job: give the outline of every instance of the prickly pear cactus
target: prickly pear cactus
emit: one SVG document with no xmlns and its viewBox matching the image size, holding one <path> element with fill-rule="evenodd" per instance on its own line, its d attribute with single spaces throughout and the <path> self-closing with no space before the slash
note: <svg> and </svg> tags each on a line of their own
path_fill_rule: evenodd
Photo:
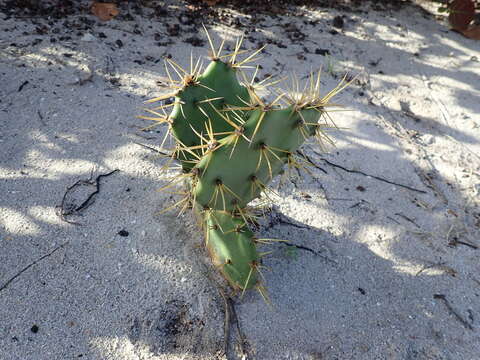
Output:
<svg viewBox="0 0 480 360">
<path fill-rule="evenodd" d="M 191 207 L 197 214 L 205 233 L 206 247 L 214 264 L 233 288 L 242 291 L 255 287 L 265 299 L 266 292 L 261 280 L 261 255 L 257 251 L 257 245 L 276 241 L 272 239 L 257 239 L 251 229 L 255 223 L 256 213 L 249 203 L 263 195 L 268 198 L 274 192 L 268 186 L 270 181 L 285 170 L 302 169 L 309 163 L 296 153 L 299 148 L 308 138 L 316 138 L 322 143 L 327 138 L 324 131 L 328 126 L 328 108 L 337 105 L 330 103 L 331 98 L 348 85 L 344 78 L 338 86 L 320 97 L 320 73 L 311 75 L 302 90 L 295 78 L 292 82 L 292 89 L 288 92 L 276 89 L 276 98 L 267 104 L 257 93 L 258 89 L 275 85 L 277 81 L 254 83 L 258 68 L 257 66 L 250 82 L 243 72 L 243 68 L 252 68 L 246 63 L 253 63 L 263 48 L 256 51 L 239 61 L 239 57 L 246 52 L 240 49 L 242 40 L 237 40 L 235 48 L 231 54 L 221 55 L 224 42 L 217 51 L 207 32 L 212 52 L 209 65 L 203 71 L 199 61 L 190 60 L 190 72 L 171 60 L 166 60 L 165 67 L 173 93 L 152 99 L 149 103 L 161 102 L 174 97 L 173 102 L 145 110 L 154 116 L 139 116 L 141 118 L 167 124 L 176 144 L 166 165 L 175 160 L 181 163 L 182 172 L 161 189 L 168 189 L 182 182 L 187 182 L 186 196 L 178 202 L 168 207 L 164 211 L 180 206 L 182 212 Z M 166 108 L 171 108 L 170 114 L 166 113 Z M 172 75 L 178 76 L 179 80 L 174 80 Z"/>
</svg>

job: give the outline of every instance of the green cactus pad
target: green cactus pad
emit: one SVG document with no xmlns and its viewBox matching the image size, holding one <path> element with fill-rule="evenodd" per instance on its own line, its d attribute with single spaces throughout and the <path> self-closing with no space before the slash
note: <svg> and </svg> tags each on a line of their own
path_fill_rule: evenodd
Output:
<svg viewBox="0 0 480 360">
<path fill-rule="evenodd" d="M 330 99 L 349 84 L 344 81 L 320 98 L 320 74 L 315 78 L 312 74 L 302 94 L 297 80 L 293 80 L 291 92 L 279 91 L 279 95 L 272 104 L 266 104 L 255 92 L 256 86 L 253 81 L 243 85 L 237 80 L 237 71 L 253 60 L 262 49 L 257 50 L 238 63 L 235 58 L 244 52 L 241 48 L 241 41 L 237 41 L 234 52 L 229 55 L 220 56 L 221 50 L 215 51 L 211 38 L 207 34 L 212 50 L 212 60 L 201 75 L 197 70 L 198 62 L 190 74 L 169 60 L 176 73 L 181 77 L 181 81 L 170 81 L 176 90 L 172 113 L 167 117 L 159 117 L 157 121 L 169 123 L 171 131 L 178 145 L 172 156 L 181 162 L 183 172 L 178 179 L 162 188 L 166 189 L 187 178 L 187 196 L 165 210 L 178 206 L 184 211 L 191 205 L 199 216 L 206 236 L 206 246 L 214 264 L 233 288 L 243 290 L 255 287 L 263 297 L 268 298 L 259 278 L 259 255 L 256 249 L 256 243 L 271 243 L 272 239 L 255 239 L 248 225 L 253 221 L 246 206 L 263 192 L 268 194 L 269 190 L 267 186 L 282 170 L 284 166 L 302 168 L 301 164 L 295 160 L 295 153 L 308 137 L 321 137 L 320 119 L 330 104 Z M 281 109 L 277 103 L 282 99 L 289 105 Z M 166 100 L 170 94 L 150 101 Z M 231 57 L 227 63 L 219 60 Z M 165 105 L 152 110 L 162 109 L 170 105 Z M 156 120 L 150 117 L 142 118 Z M 256 70 L 252 78 L 256 77 Z"/>
<path fill-rule="evenodd" d="M 207 127 L 211 126 L 212 133 L 228 133 L 235 129 L 217 113 L 226 106 L 244 106 L 250 99 L 248 90 L 237 81 L 235 69 L 228 64 L 218 60 L 210 63 L 201 76 L 184 80 L 185 86 L 177 92 L 173 111 L 169 117 L 172 122 L 172 131 L 177 140 L 181 142 L 182 146 L 191 147 L 202 145 L 202 140 L 199 134 L 208 140 Z M 190 152 L 183 151 L 178 159 L 185 160 L 183 167 L 188 170 L 193 167 L 192 163 L 199 159 Z M 217 141 L 228 134 L 216 135 Z M 201 156 L 202 150 L 194 149 L 195 153 Z"/>
<path fill-rule="evenodd" d="M 258 274 L 257 267 L 259 257 L 253 239 L 253 234 L 249 229 L 241 217 L 234 217 L 228 212 L 212 210 L 206 210 L 204 216 L 205 220 L 206 244 L 209 253 L 215 266 L 217 266 L 224 276 L 235 289 L 248 289 L 254 287 L 258 281 Z"/>
<path fill-rule="evenodd" d="M 203 206 L 229 211 L 234 210 L 238 207 L 242 208 L 259 195 L 265 185 L 269 183 L 280 171 L 287 160 L 288 155 L 294 153 L 305 140 L 305 136 L 311 135 L 315 130 L 315 125 L 302 125 L 303 123 L 312 124 L 318 121 L 320 114 L 316 109 L 303 109 L 298 112 L 291 107 L 281 110 L 270 110 L 265 112 L 260 124 L 257 129 L 263 110 L 254 110 L 244 126 L 244 134 L 247 139 L 254 139 L 249 143 L 244 137 L 234 134 L 219 140 L 220 147 L 205 156 L 196 166 L 200 171 L 201 175 L 192 191 L 197 202 Z"/>
</svg>

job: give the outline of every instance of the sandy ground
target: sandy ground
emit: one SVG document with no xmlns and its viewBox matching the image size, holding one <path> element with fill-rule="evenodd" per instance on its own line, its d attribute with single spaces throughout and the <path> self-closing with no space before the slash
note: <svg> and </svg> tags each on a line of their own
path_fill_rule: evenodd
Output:
<svg viewBox="0 0 480 360">
<path fill-rule="evenodd" d="M 262 59 L 261 79 L 267 74 L 288 75 L 294 70 L 300 78 L 323 64 L 325 90 L 335 85 L 345 71 L 360 75 L 357 81 L 336 100 L 354 111 L 334 113 L 338 127 L 345 128 L 331 133 L 337 147 L 323 154 L 315 143 L 304 148 L 318 166 L 312 174 L 281 188 L 273 210 L 264 221 L 261 236 L 289 239 L 299 247 L 276 245 L 263 263 L 272 270 L 264 272 L 274 308 L 270 308 L 255 291 L 236 301 L 236 309 L 250 359 L 478 359 L 480 355 L 480 205 L 480 43 L 464 38 L 413 5 L 397 11 L 346 12 L 298 9 L 289 14 L 255 17 L 236 14 L 236 26 L 214 24 L 209 26 L 217 42 L 224 37 L 231 43 L 244 29 L 249 31 L 246 44 L 249 49 L 270 41 Z M 205 56 L 208 44 L 197 25 L 180 25 L 179 37 L 168 36 L 181 9 L 170 8 L 170 14 L 161 21 L 135 15 L 133 21 L 115 20 L 101 24 L 88 15 L 91 30 L 84 29 L 78 15 L 51 24 L 45 19 L 13 19 L 0 15 L 0 359 L 210 359 L 223 356 L 223 301 L 207 275 L 213 273 L 202 245 L 203 239 L 190 214 L 156 216 L 157 211 L 174 202 L 173 196 L 155 191 L 169 176 L 161 171 L 162 159 L 153 151 L 138 144 L 158 147 L 165 129 L 140 130 L 150 123 L 136 119 L 146 99 L 165 92 L 162 56 L 169 55 L 187 67 L 190 54 Z M 65 222 L 55 213 L 67 188 L 79 180 L 92 179 L 116 169 L 120 171 L 99 179 L 100 189 L 93 202 L 77 216 L 66 216 L 78 226 Z M 86 185 L 77 187 L 64 201 L 65 209 L 79 206 L 96 186 Z M 229 358 L 241 358 L 237 335 L 232 329 Z M 343 15 L 344 26 L 332 34 L 332 21 L 336 15 Z M 194 36 L 201 40 L 196 48 L 183 40 Z M 331 56 L 320 55 L 327 48 Z"/>
</svg>

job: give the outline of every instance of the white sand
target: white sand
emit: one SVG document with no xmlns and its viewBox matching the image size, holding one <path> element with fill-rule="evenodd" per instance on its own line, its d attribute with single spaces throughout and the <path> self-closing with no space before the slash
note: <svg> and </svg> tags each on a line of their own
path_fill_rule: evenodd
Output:
<svg viewBox="0 0 480 360">
<path fill-rule="evenodd" d="M 266 73 L 286 75 L 294 71 L 301 77 L 323 64 L 325 89 L 332 88 L 344 72 L 361 73 L 359 80 L 336 100 L 354 111 L 334 114 L 338 126 L 349 129 L 332 132 L 338 148 L 320 156 L 332 163 L 424 191 L 420 193 L 329 165 L 312 151 L 319 147 L 306 147 L 306 151 L 328 174 L 314 168 L 315 177 L 281 188 L 275 214 L 265 222 L 262 236 L 291 239 L 294 243 L 314 249 L 319 255 L 278 245 L 264 263 L 273 271 L 264 272 L 274 308 L 270 309 L 256 292 L 248 293 L 236 306 L 251 359 L 478 359 L 480 355 L 480 278 L 479 251 L 467 245 L 447 246 L 452 240 L 480 246 L 480 62 L 480 42 L 463 38 L 412 6 L 397 12 L 345 13 L 345 28 L 336 35 L 329 34 L 336 11 L 297 11 L 296 15 L 265 18 L 253 26 L 250 17 L 241 17 L 242 23 L 258 30 L 249 34 L 264 43 L 268 38 L 281 41 L 287 48 L 270 45 L 262 61 L 261 79 Z M 161 62 L 144 60 L 147 55 L 156 60 L 168 53 L 185 67 L 190 53 L 204 57 L 208 47 L 193 47 L 176 37 L 168 47 L 155 45 L 154 32 L 167 42 L 166 25 L 178 22 L 175 17 L 150 21 L 136 16 L 144 35 L 132 34 L 134 23 L 116 20 L 94 25 L 93 38 L 57 24 L 60 34 L 37 35 L 31 19 L 0 21 L 0 359 L 212 359 L 223 347 L 223 301 L 205 275 L 207 259 L 192 214 L 155 216 L 156 212 L 173 201 L 171 195 L 155 192 L 167 178 L 155 153 L 136 144 L 159 145 L 164 129 L 147 133 L 138 130 L 149 123 L 138 119 L 143 101 L 166 90 L 155 83 L 166 78 Z M 68 186 L 88 177 L 95 167 L 96 175 L 116 169 L 121 171 L 101 179 L 101 191 L 80 217 L 68 217 L 83 224 L 79 227 L 63 222 L 54 212 Z M 210 26 L 217 39 L 233 40 L 240 32 L 229 26 Z M 293 23 L 308 36 L 304 40 L 291 42 L 281 24 Z M 443 294 L 462 323 L 435 294 Z M 94 77 L 82 85 L 71 84 L 87 77 L 90 66 Z M 315 54 L 316 49 L 330 49 L 331 58 Z M 122 228 L 130 233 L 126 238 L 117 234 Z M 231 358 L 239 357 L 238 351 L 231 350 Z M 181 32 L 183 39 L 196 34 Z M 123 48 L 114 43 L 120 38 Z"/>
</svg>

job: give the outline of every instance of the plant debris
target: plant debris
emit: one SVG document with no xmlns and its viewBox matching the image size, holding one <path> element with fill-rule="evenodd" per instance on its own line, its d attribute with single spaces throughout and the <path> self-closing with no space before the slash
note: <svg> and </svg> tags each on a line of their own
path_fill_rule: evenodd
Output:
<svg viewBox="0 0 480 360">
<path fill-rule="evenodd" d="M 74 215 L 78 215 L 83 210 L 90 206 L 93 202 L 94 196 L 99 193 L 100 189 L 100 179 L 111 175 L 120 169 L 116 169 L 108 173 L 99 175 L 93 180 L 93 173 L 89 180 L 79 180 L 69 187 L 64 194 L 60 205 L 56 207 L 57 215 L 64 221 L 71 224 L 79 225 L 79 223 L 68 220 L 66 216 Z M 75 200 L 72 195 L 74 191 L 83 186 L 92 186 L 96 189 L 88 195 L 85 200 L 80 203 L 80 205 L 76 205 Z"/>
</svg>

